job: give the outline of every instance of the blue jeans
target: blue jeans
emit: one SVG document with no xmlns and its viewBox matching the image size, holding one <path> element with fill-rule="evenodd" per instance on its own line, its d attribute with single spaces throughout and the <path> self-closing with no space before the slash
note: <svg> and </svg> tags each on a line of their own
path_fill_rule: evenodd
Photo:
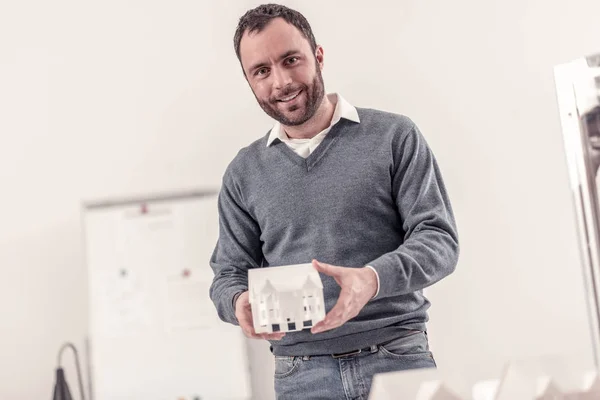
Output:
<svg viewBox="0 0 600 400">
<path fill-rule="evenodd" d="M 331 355 L 315 356 L 275 356 L 275 367 L 274 384 L 277 400 L 333 399 L 338 400 L 367 400 L 374 375 L 380 373 L 421 368 L 436 368 L 436 364 L 429 348 L 426 332 L 417 332 L 380 345 L 375 345 L 357 354 L 335 358 Z"/>
</svg>

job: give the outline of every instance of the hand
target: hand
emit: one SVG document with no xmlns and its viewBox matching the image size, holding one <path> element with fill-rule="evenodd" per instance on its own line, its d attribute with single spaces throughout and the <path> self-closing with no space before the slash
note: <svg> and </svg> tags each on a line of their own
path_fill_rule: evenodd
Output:
<svg viewBox="0 0 600 400">
<path fill-rule="evenodd" d="M 349 320 L 357 316 L 365 305 L 377 293 L 377 277 L 375 272 L 370 268 L 353 268 L 334 266 L 313 260 L 312 264 L 318 271 L 334 278 L 341 288 L 340 295 L 336 304 L 325 317 L 325 319 L 317 323 L 311 330 L 312 333 L 319 333 L 339 327 Z"/>
<path fill-rule="evenodd" d="M 240 326 L 247 337 L 256 339 L 279 340 L 285 336 L 285 332 L 279 332 L 270 334 L 266 333 L 257 334 L 254 328 L 250 302 L 249 304 L 249 294 L 247 290 L 240 295 L 238 297 L 235 304 L 235 314 L 238 320 Z"/>
</svg>

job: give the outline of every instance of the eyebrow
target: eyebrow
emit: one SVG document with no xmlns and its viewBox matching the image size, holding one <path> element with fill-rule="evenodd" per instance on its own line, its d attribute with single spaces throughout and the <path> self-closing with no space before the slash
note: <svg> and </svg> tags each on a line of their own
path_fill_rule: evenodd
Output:
<svg viewBox="0 0 600 400">
<path fill-rule="evenodd" d="M 290 56 L 301 52 L 298 50 L 289 50 L 279 57 L 279 61 L 285 59 Z M 264 62 L 259 62 L 249 67 L 249 72 L 252 72 L 261 67 L 268 65 Z"/>
</svg>

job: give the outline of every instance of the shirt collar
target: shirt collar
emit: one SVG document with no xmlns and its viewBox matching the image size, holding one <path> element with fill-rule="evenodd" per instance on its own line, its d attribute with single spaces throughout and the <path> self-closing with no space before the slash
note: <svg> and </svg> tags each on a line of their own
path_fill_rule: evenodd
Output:
<svg viewBox="0 0 600 400">
<path fill-rule="evenodd" d="M 360 123 L 360 121 L 357 109 L 348 102 L 338 93 L 334 93 L 330 96 L 336 96 L 337 100 L 336 107 L 330 124 L 327 129 L 329 129 L 338 122 L 342 118 L 358 123 Z M 283 141 L 288 139 L 287 135 L 279 122 L 276 122 L 270 132 L 267 142 L 267 148 L 271 145 L 275 139 L 279 139 Z"/>
</svg>

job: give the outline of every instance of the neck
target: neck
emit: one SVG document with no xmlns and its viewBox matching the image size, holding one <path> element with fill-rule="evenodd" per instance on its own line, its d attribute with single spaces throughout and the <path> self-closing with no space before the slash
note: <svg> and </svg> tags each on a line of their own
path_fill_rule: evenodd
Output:
<svg viewBox="0 0 600 400">
<path fill-rule="evenodd" d="M 337 100 L 337 97 L 333 94 L 330 99 L 329 95 L 325 95 L 321 104 L 313 117 L 302 125 L 294 126 L 290 126 L 282 125 L 288 137 L 292 139 L 309 139 L 315 136 L 329 126 L 333 117 Z"/>
</svg>

